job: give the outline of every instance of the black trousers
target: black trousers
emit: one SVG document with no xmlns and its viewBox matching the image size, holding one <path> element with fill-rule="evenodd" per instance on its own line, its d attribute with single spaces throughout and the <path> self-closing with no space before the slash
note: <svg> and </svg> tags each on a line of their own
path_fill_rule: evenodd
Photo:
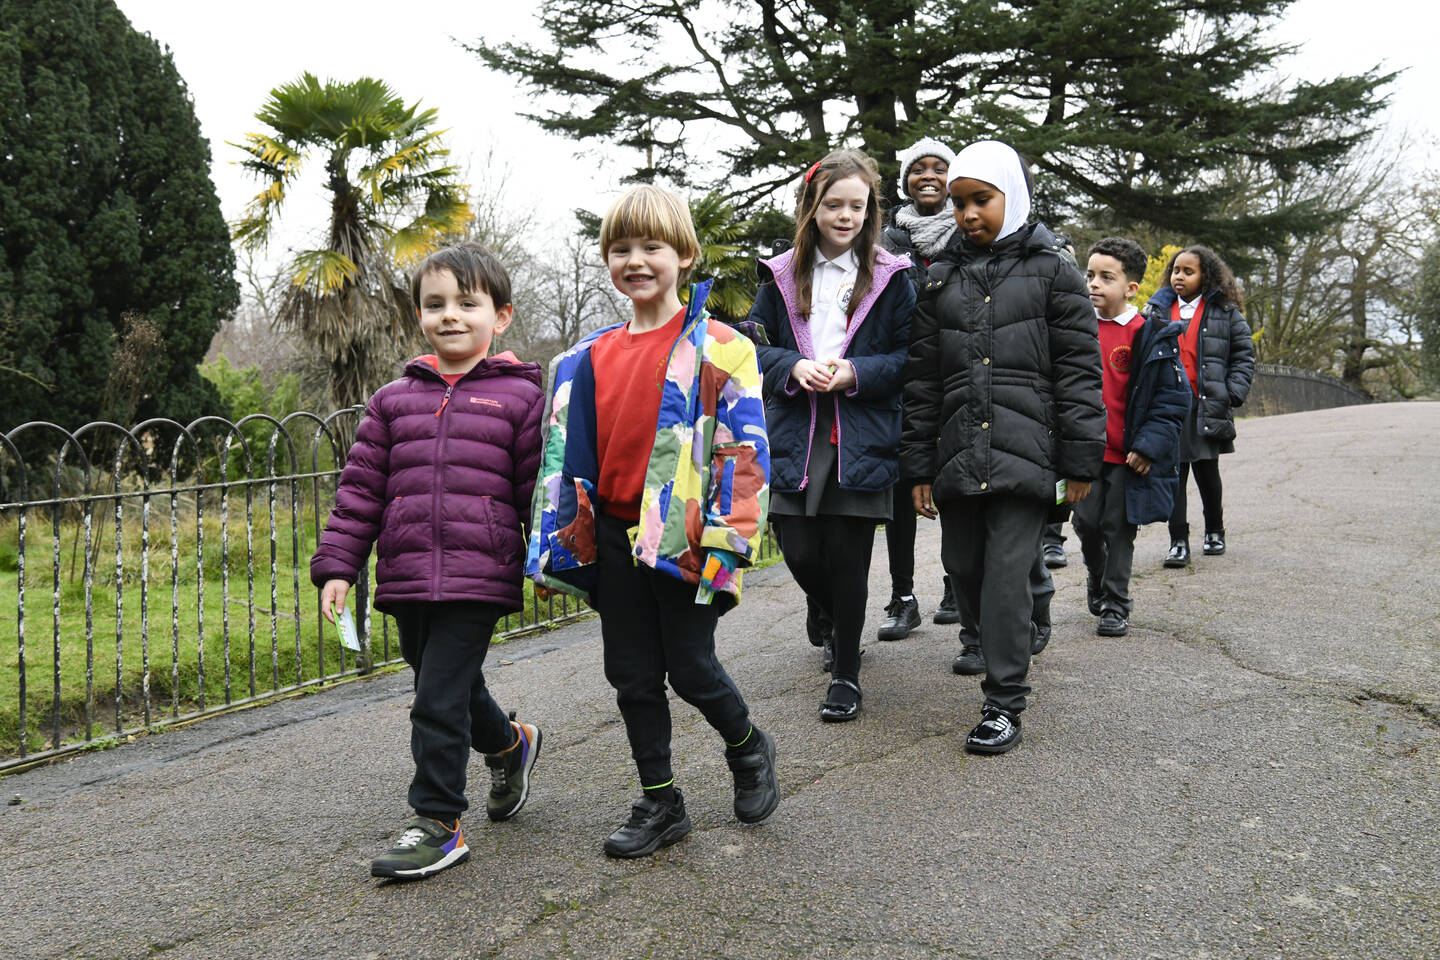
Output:
<svg viewBox="0 0 1440 960">
<path fill-rule="evenodd" d="M 729 745 L 742 741 L 750 731 L 749 710 L 734 683 L 716 656 L 714 635 L 719 613 L 714 604 L 695 604 L 696 586 L 637 562 L 631 554 L 627 522 L 601 514 L 597 518 L 598 578 L 592 599 L 601 619 L 605 676 L 613 687 L 643 788 L 662 786 L 673 782 L 671 762 L 671 718 L 666 690 L 667 677 L 675 693 L 696 708 Z"/>
<path fill-rule="evenodd" d="M 1031 619 L 1038 627 L 1051 626 L 1050 607 L 1056 589 L 1050 571 L 1043 563 L 1043 550 L 1037 556 L 1029 571 L 1028 579 L 1031 601 Z M 963 595 L 957 594 L 957 603 L 960 619 L 960 639 L 963 644 L 979 644 L 979 629 L 978 618 Z"/>
<path fill-rule="evenodd" d="M 833 625 L 834 653 L 832 677 L 858 682 L 860 667 L 860 641 L 863 630 L 868 592 L 868 580 L 876 523 L 873 518 L 822 515 L 813 517 L 779 516 L 772 518 L 779 532 L 786 564 L 798 585 Z"/>
<path fill-rule="evenodd" d="M 886 524 L 886 537 L 889 568 L 893 595 L 899 597 L 912 595 L 914 591 L 914 556 L 917 527 L 917 518 L 912 501 L 911 484 L 907 481 L 903 481 L 892 488 L 893 514 Z"/>
<path fill-rule="evenodd" d="M 470 749 L 483 753 L 497 753 L 515 741 L 512 725 L 486 686 L 482 668 L 494 628 L 504 611 L 496 605 L 474 602 L 418 603 L 399 604 L 391 610 L 398 623 L 402 656 L 414 671 L 415 694 L 411 710 L 411 748 L 416 770 L 409 791 L 409 803 L 418 815 L 448 822 L 469 808 L 464 794 Z"/>
<path fill-rule="evenodd" d="M 1128 617 L 1134 606 L 1128 591 L 1133 562 L 1134 544 L 1138 528 L 1128 520 L 1125 501 L 1126 476 L 1132 471 L 1127 465 L 1105 462 L 1099 477 L 1092 485 L 1088 495 L 1075 505 L 1072 521 L 1079 539 L 1089 579 L 1100 587 L 1102 609 L 1116 609 Z"/>
<path fill-rule="evenodd" d="M 1193 471 L 1201 499 L 1206 533 L 1224 531 L 1222 498 L 1223 490 L 1219 467 L 1219 458 L 1210 459 L 1181 463 L 1179 467 L 1179 482 L 1169 523 L 1169 531 L 1172 540 L 1188 540 L 1189 532 L 1187 513 L 1187 480 L 1189 472 Z"/>
<path fill-rule="evenodd" d="M 1040 555 L 1042 534 L 1049 506 L 1043 501 L 1002 494 L 957 497 L 938 506 L 942 515 L 942 560 L 957 594 L 976 614 L 987 671 L 982 686 L 986 704 L 1017 714 L 1024 710 L 1030 687 L 1026 681 L 1029 665 L 1033 601 L 1030 589 L 1030 571 Z"/>
<path fill-rule="evenodd" d="M 1049 511 L 1043 537 L 1044 545 L 1063 546 L 1065 539 L 1063 532 L 1063 523 L 1071 518 L 1072 506 L 1068 502 L 1053 506 Z"/>
</svg>

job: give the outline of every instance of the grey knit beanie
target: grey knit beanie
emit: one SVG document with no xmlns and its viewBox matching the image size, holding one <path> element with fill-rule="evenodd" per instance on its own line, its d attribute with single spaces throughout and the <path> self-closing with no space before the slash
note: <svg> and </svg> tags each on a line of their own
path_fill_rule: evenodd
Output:
<svg viewBox="0 0 1440 960">
<path fill-rule="evenodd" d="M 913 144 L 902 153 L 900 159 L 900 171 L 898 185 L 900 196 L 909 197 L 906 181 L 910 168 L 919 160 L 930 155 L 944 160 L 947 166 L 954 163 L 955 153 L 949 147 L 934 138 L 924 137 Z"/>
</svg>

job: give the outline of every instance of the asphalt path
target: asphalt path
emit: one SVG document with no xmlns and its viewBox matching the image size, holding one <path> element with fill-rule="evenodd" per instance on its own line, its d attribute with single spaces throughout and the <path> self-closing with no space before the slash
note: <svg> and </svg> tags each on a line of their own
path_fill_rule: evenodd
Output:
<svg viewBox="0 0 1440 960">
<path fill-rule="evenodd" d="M 719 649 L 760 724 L 776 734 L 784 802 L 762 826 L 736 822 L 719 739 L 687 704 L 674 703 L 676 772 L 696 829 L 685 841 L 643 861 L 613 862 L 600 849 L 639 791 L 592 620 L 492 648 L 488 677 L 502 704 L 545 729 L 530 803 L 507 824 L 466 817 L 472 861 L 419 884 L 372 881 L 367 868 L 407 818 L 409 675 L 395 673 L 224 717 L 0 780 L 0 879 L 0 955 L 13 958 L 632 958 L 1437 958 L 1440 943 L 1440 405 L 1353 407 L 1240 422 L 1237 454 L 1223 458 L 1229 552 L 1174 572 L 1160 566 L 1169 541 L 1162 524 L 1143 529 L 1137 543 L 1130 636 L 1096 637 L 1077 549 L 1057 577 L 1054 641 L 1035 664 L 1022 746 L 1004 757 L 967 757 L 962 740 L 979 715 L 978 679 L 951 675 L 956 630 L 928 622 L 941 593 L 937 526 L 921 521 L 916 578 L 926 625 L 899 643 L 872 641 L 890 591 L 882 535 L 872 568 L 861 719 L 837 726 L 816 719 L 826 680 L 804 635 L 804 604 L 783 565 L 747 577 L 745 602 L 720 622 Z M 475 757 L 471 794 L 482 806 L 488 771 Z"/>
</svg>

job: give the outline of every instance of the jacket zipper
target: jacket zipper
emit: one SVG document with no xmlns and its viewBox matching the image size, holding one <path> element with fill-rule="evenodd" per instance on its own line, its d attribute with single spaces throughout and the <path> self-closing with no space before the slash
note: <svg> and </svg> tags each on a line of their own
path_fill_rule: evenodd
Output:
<svg viewBox="0 0 1440 960">
<path fill-rule="evenodd" d="M 798 489 L 802 491 L 806 489 L 809 480 L 808 469 L 811 458 L 817 418 L 816 399 L 813 392 L 807 391 L 810 407 L 810 422 L 806 453 L 801 482 Z"/>
<path fill-rule="evenodd" d="M 441 475 L 445 460 L 444 451 L 448 422 L 440 416 L 446 407 L 454 389 L 454 384 L 447 384 L 447 389 L 442 403 L 435 413 L 435 417 L 439 419 L 439 425 L 437 431 L 437 452 L 432 482 L 432 490 L 437 498 L 441 489 Z M 441 510 L 432 509 L 432 602 L 438 602 L 440 597 L 441 563 L 443 552 L 441 545 Z"/>
</svg>

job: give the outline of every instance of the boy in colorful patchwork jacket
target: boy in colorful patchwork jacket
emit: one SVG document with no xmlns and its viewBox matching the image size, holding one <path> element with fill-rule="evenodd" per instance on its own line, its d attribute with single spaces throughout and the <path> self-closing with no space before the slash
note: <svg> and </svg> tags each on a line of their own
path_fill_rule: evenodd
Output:
<svg viewBox="0 0 1440 960">
<path fill-rule="evenodd" d="M 709 283 L 691 286 L 688 308 L 678 298 L 700 248 L 688 209 L 678 196 L 646 185 L 623 194 L 602 221 L 600 244 L 615 287 L 633 302 L 632 320 L 593 333 L 554 360 L 551 400 L 526 569 L 536 583 L 586 598 L 600 613 L 606 677 L 615 690 L 644 793 L 629 817 L 604 843 L 608 856 L 643 857 L 684 837 L 692 828 L 671 768 L 671 723 L 665 681 L 722 735 L 734 780 L 734 810 L 741 822 L 760 822 L 779 805 L 773 738 L 750 723 L 747 705 L 715 654 L 716 618 L 740 599 L 741 574 L 759 549 L 769 500 L 769 453 L 757 361 L 752 343 L 704 312 Z"/>
</svg>

